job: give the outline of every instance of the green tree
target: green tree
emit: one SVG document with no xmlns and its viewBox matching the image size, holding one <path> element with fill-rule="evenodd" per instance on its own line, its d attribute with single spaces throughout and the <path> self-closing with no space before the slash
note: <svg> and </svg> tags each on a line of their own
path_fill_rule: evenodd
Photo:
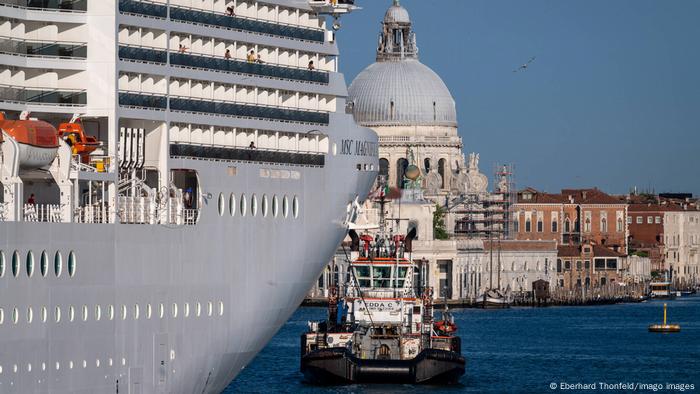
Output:
<svg viewBox="0 0 700 394">
<path fill-rule="evenodd" d="M 436 203 L 436 208 L 433 217 L 433 221 L 434 239 L 441 240 L 445 240 L 449 238 L 445 225 L 445 221 L 444 219 L 446 212 L 445 208 Z"/>
</svg>

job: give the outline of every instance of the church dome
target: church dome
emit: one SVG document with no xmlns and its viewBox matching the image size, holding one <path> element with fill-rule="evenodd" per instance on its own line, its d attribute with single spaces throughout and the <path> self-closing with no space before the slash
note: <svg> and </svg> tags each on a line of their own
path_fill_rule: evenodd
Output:
<svg viewBox="0 0 700 394">
<path fill-rule="evenodd" d="M 455 102 L 444 82 L 435 72 L 416 59 L 406 59 L 401 61 L 393 61 L 377 62 L 369 66 L 358 75 L 349 87 L 349 98 L 354 104 L 354 114 L 356 122 L 364 126 L 421 125 L 457 126 Z"/>
<path fill-rule="evenodd" d="M 393 4 L 386 13 L 377 51 L 377 61 L 362 71 L 349 86 L 349 99 L 354 105 L 353 111 L 356 122 L 366 127 L 381 126 L 457 126 L 455 102 L 443 80 L 432 70 L 418 60 L 418 49 L 408 12 L 400 5 L 398 0 L 394 0 Z"/>
</svg>

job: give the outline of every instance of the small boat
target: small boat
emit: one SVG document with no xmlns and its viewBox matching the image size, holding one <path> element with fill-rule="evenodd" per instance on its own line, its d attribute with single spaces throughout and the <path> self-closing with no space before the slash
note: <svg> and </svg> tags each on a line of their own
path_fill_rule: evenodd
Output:
<svg viewBox="0 0 700 394">
<path fill-rule="evenodd" d="M 664 303 L 664 307 L 663 324 L 653 324 L 648 327 L 649 332 L 671 333 L 680 332 L 681 328 L 679 324 L 667 324 L 667 305 L 668 304 Z"/>
<path fill-rule="evenodd" d="M 450 312 L 446 310 L 439 321 L 433 319 L 432 288 L 426 287 L 419 291 L 413 281 L 415 269 L 413 261 L 405 256 L 407 236 L 384 231 L 381 227 L 376 237 L 365 234 L 359 238 L 364 244 L 357 257 L 351 261 L 348 270 L 350 276 L 344 297 L 339 297 L 336 288 L 332 288 L 328 302 L 328 320 L 320 322 L 309 322 L 309 330 L 301 335 L 301 371 L 309 383 L 318 384 L 389 383 L 402 384 L 455 384 L 465 372 L 466 361 L 461 352 L 461 338 L 455 335 L 457 327 Z"/>
<path fill-rule="evenodd" d="M 672 285 L 670 281 L 655 281 L 650 283 L 649 287 L 650 293 L 651 298 L 656 299 L 672 299 L 676 297 L 676 293 L 671 290 Z"/>
<path fill-rule="evenodd" d="M 5 118 L 4 114 L 0 111 L 0 129 L 3 135 L 1 140 L 3 144 L 10 143 L 17 143 L 17 159 L 20 168 L 28 170 L 46 167 L 50 165 L 56 156 L 59 145 L 56 129 L 49 123 L 28 117 L 30 113 L 26 112 L 21 115 L 19 120 L 9 120 Z"/>
<path fill-rule="evenodd" d="M 510 304 L 509 300 L 507 296 L 502 290 L 498 289 L 491 289 L 484 292 L 484 293 L 478 300 L 477 306 L 486 309 L 500 309 L 509 308 Z"/>
</svg>

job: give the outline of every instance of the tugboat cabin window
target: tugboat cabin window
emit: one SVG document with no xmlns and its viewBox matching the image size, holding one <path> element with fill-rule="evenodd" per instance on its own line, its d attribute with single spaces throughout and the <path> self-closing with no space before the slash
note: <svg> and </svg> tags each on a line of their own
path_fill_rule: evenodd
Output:
<svg viewBox="0 0 700 394">
<path fill-rule="evenodd" d="M 354 266 L 356 277 L 359 283 L 358 283 L 360 287 L 370 287 L 371 280 L 370 271 L 370 267 L 366 266 Z"/>
<path fill-rule="evenodd" d="M 403 287 L 408 273 L 408 267 L 398 267 L 398 272 L 394 266 L 366 266 L 361 265 L 357 266 L 354 266 L 355 273 L 359 286 L 363 288 L 393 288 L 392 279 L 395 273 L 399 273 L 396 279 L 396 287 L 401 288 Z"/>
<path fill-rule="evenodd" d="M 391 266 L 388 267 L 373 267 L 373 287 L 378 288 L 391 288 Z"/>
</svg>

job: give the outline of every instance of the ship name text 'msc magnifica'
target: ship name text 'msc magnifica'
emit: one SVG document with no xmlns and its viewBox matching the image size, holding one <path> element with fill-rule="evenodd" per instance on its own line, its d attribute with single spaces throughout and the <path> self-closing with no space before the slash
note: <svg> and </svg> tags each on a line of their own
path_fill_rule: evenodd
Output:
<svg viewBox="0 0 700 394">
<path fill-rule="evenodd" d="M 336 40 L 337 16 L 356 9 L 352 1 L 310 0 L 1 0 L 0 5 L 0 343 L 0 393 L 205 393 L 222 391 L 286 321 L 333 254 L 374 181 L 378 167 L 376 133 L 355 124 L 343 75 L 339 72 Z"/>
</svg>

